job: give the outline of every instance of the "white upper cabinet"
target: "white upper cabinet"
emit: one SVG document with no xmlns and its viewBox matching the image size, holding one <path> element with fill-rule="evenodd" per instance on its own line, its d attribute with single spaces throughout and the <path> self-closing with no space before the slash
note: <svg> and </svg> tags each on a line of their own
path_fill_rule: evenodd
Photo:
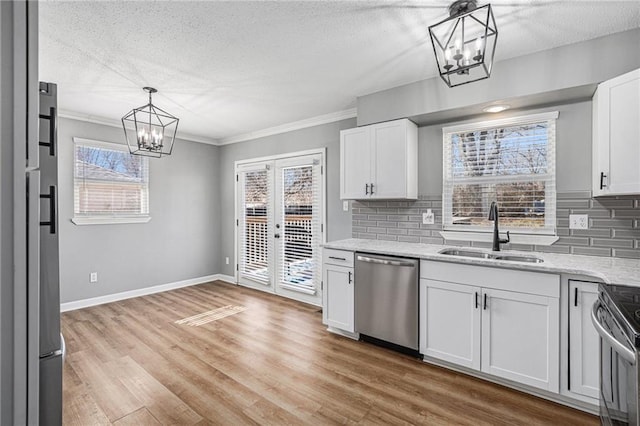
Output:
<svg viewBox="0 0 640 426">
<path fill-rule="evenodd" d="M 341 199 L 417 199 L 417 126 L 407 118 L 394 121 L 375 124 L 341 131 L 341 150 L 340 161 L 341 183 Z"/>
<path fill-rule="evenodd" d="M 599 85 L 593 99 L 593 196 L 635 194 L 640 194 L 640 69 L 628 73 L 604 82 Z"/>
</svg>

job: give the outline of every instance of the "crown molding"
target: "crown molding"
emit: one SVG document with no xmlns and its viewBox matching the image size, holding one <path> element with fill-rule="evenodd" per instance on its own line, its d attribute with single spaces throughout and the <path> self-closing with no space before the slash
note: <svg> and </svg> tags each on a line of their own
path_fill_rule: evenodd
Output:
<svg viewBox="0 0 640 426">
<path fill-rule="evenodd" d="M 85 114 L 64 110 L 59 110 L 58 115 L 59 117 L 108 126 L 122 129 L 122 121 L 91 115 Z M 194 142 L 212 145 L 220 145 L 219 141 L 214 139 L 210 139 L 198 136 L 178 132 L 175 138 Z"/>
<path fill-rule="evenodd" d="M 330 123 L 357 117 L 357 108 L 352 108 L 346 110 L 335 112 L 285 124 L 264 129 L 219 139 L 210 139 L 192 135 L 186 134 L 180 132 L 176 137 L 179 139 L 219 146 L 246 141 L 288 132 Z M 103 117 L 85 114 L 64 110 L 60 110 L 58 114 L 60 117 L 113 127 L 122 128 L 122 124 L 120 120 L 115 120 Z"/>
<path fill-rule="evenodd" d="M 351 108 L 351 109 L 335 112 L 285 124 L 243 134 L 219 139 L 219 145 L 224 145 L 241 142 L 288 132 L 339 121 L 346 119 L 357 117 L 357 108 Z"/>
</svg>

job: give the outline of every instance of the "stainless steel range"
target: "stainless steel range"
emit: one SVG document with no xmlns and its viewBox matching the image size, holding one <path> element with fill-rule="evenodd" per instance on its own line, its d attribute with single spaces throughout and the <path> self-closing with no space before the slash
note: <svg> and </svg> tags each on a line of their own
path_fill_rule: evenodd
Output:
<svg viewBox="0 0 640 426">
<path fill-rule="evenodd" d="M 640 425 L 638 387 L 640 379 L 638 366 L 640 343 L 640 288 L 620 285 L 610 285 L 600 284 L 599 289 L 599 298 L 594 304 L 592 314 L 592 321 L 600 336 L 600 414 L 602 425 Z"/>
</svg>

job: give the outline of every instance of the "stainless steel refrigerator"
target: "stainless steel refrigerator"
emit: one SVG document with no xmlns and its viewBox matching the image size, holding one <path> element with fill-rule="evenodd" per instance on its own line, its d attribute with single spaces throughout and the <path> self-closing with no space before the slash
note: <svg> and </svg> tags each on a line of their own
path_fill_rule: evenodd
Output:
<svg viewBox="0 0 640 426">
<path fill-rule="evenodd" d="M 40 425 L 60 425 L 62 421 L 62 389 L 63 341 L 60 330 L 59 230 L 58 225 L 58 168 L 57 145 L 57 84 L 39 82 L 39 168 L 28 172 L 39 175 L 39 190 L 29 194 L 30 204 L 38 202 L 39 212 L 38 217 L 33 216 L 36 223 L 28 223 L 29 229 L 34 228 L 33 238 L 39 238 L 39 276 L 37 312 L 29 312 L 30 316 L 37 315 L 39 332 L 38 347 L 38 408 Z"/>
<path fill-rule="evenodd" d="M 0 424 L 59 425 L 62 420 L 62 342 L 60 334 L 57 198 L 57 154 L 56 85 L 38 83 L 38 1 L 0 1 L 0 49 L 2 60 L 0 64 L 0 133 L 1 137 L 0 152 L 0 242 L 0 274 L 2 281 L 0 288 L 0 393 Z"/>
</svg>

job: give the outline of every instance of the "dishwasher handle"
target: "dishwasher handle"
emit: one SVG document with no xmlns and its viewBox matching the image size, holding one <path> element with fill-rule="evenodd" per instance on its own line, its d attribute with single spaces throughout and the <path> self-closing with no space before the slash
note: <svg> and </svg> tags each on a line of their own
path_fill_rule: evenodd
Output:
<svg viewBox="0 0 640 426">
<path fill-rule="evenodd" d="M 370 257 L 359 255 L 358 254 L 356 260 L 371 263 L 386 265 L 404 267 L 416 267 L 416 262 L 397 260 L 393 260 L 377 258 Z"/>
</svg>

